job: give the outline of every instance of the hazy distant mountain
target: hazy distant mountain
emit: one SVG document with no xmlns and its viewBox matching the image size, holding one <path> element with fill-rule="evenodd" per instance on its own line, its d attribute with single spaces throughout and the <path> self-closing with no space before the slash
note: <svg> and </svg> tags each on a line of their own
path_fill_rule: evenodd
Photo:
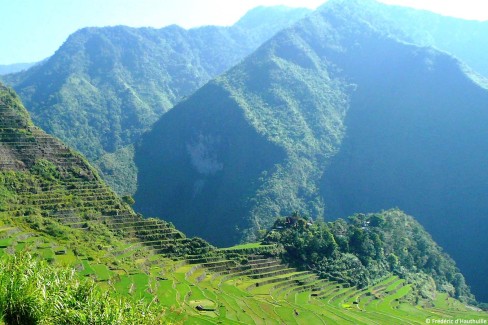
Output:
<svg viewBox="0 0 488 325">
<path fill-rule="evenodd" d="M 455 259 L 479 298 L 488 298 L 486 278 L 488 271 L 487 259 L 488 207 L 483 195 L 488 193 L 488 142 L 488 126 L 488 89 L 475 80 L 463 64 L 450 55 L 431 48 L 415 46 L 395 39 L 365 20 L 332 3 L 274 37 L 236 67 L 206 85 L 162 117 L 146 135 L 136 153 L 136 162 L 139 169 L 139 185 L 136 197 L 136 208 L 147 215 L 156 215 L 172 221 L 187 233 L 197 234 L 221 246 L 254 236 L 257 230 L 270 226 L 275 217 L 297 211 L 313 217 L 345 215 L 352 212 L 367 212 L 397 206 L 416 216 Z"/>
<path fill-rule="evenodd" d="M 29 68 L 33 66 L 38 63 L 15 63 L 17 64 L 0 65 L 0 75 L 4 75 L 12 73 L 20 72 Z"/>
<path fill-rule="evenodd" d="M 164 113 L 183 97 L 189 95 L 210 79 L 236 64 L 274 34 L 308 13 L 309 9 L 294 9 L 283 7 L 259 7 L 251 11 L 232 27 L 208 26 L 186 30 L 177 26 L 169 26 L 163 29 L 118 27 L 96 28 L 85 28 L 71 35 L 56 53 L 44 63 L 22 73 L 6 76 L 5 80 L 13 86 L 29 109 L 35 123 L 83 153 L 100 168 L 108 182 L 120 193 L 134 193 L 136 186 L 136 174 L 132 159 L 133 153 L 132 144 Z"/>
<path fill-rule="evenodd" d="M 488 21 L 473 21 L 439 15 L 428 11 L 417 10 L 405 7 L 386 5 L 373 0 L 330 0 L 324 6 L 337 8 L 358 19 L 364 20 L 371 24 L 377 29 L 390 34 L 404 41 L 423 46 L 431 46 L 451 54 L 468 64 L 472 69 L 488 78 L 488 59 L 487 61 L 488 44 L 486 40 L 488 33 Z"/>
</svg>

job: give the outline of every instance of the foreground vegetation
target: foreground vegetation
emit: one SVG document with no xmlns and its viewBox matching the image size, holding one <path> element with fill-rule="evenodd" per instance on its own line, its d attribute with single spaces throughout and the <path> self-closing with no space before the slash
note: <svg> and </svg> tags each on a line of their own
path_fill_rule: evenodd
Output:
<svg viewBox="0 0 488 325">
<path fill-rule="evenodd" d="M 49 265 L 45 260 L 33 259 L 31 255 L 23 253 L 12 256 L 6 255 L 0 259 L 0 316 L 6 324 L 28 325 L 33 324 L 146 324 L 150 325 L 162 323 L 164 313 L 160 306 L 156 309 L 154 305 L 142 302 L 136 302 L 120 296 L 114 297 L 112 292 L 103 291 L 92 280 L 83 278 L 73 269 Z"/>
</svg>

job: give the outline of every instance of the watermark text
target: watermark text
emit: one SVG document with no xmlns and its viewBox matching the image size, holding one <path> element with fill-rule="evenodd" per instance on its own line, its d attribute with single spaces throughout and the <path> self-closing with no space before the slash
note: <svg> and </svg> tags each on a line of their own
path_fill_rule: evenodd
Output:
<svg viewBox="0 0 488 325">
<path fill-rule="evenodd" d="M 475 324 L 473 325 L 482 324 L 488 324 L 488 320 L 486 319 L 459 319 L 461 318 L 455 319 L 437 319 L 429 318 L 425 320 L 426 324 L 460 324 L 458 325 L 467 324 Z"/>
</svg>

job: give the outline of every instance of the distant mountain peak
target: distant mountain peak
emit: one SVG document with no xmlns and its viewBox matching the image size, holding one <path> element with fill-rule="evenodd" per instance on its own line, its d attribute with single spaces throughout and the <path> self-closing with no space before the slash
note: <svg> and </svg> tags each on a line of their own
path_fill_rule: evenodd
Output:
<svg viewBox="0 0 488 325">
<path fill-rule="evenodd" d="M 294 21 L 298 21 L 313 10 L 306 8 L 297 8 L 280 5 L 278 6 L 259 6 L 254 8 L 250 10 L 241 18 L 233 25 L 241 28 L 251 29 L 255 29 L 262 25 L 279 24 L 277 23 L 283 24 L 284 20 L 288 20 L 290 24 Z M 292 19 L 290 22 L 290 13 L 293 13 Z"/>
</svg>

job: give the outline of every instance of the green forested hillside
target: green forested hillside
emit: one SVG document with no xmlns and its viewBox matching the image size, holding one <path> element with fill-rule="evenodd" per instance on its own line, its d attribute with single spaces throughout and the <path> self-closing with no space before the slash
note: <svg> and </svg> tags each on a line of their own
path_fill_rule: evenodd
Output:
<svg viewBox="0 0 488 325">
<path fill-rule="evenodd" d="M 28 71 L 4 78 L 20 92 L 40 126 L 84 152 L 119 193 L 135 193 L 138 167 L 141 182 L 136 196 L 138 209 L 148 215 L 164 217 L 191 235 L 201 235 L 215 243 L 225 245 L 258 238 L 264 229 L 272 226 L 276 217 L 295 211 L 318 218 L 332 218 L 397 206 L 417 216 L 419 220 L 457 262 L 479 300 L 487 300 L 487 206 L 483 198 L 487 191 L 485 125 L 488 103 L 486 82 L 450 55 L 422 45 L 430 45 L 455 55 L 481 74 L 486 74 L 485 45 L 486 23 L 467 22 L 399 8 L 389 8 L 372 2 L 331 1 L 310 17 L 274 37 L 236 67 L 203 87 L 160 120 L 135 151 L 133 144 L 167 109 L 215 76 L 234 65 L 279 30 L 308 12 L 283 8 L 257 8 L 232 27 L 207 27 L 185 30 L 173 25 L 160 30 L 122 27 L 84 29 L 72 35 L 53 57 Z M 177 258 L 206 253 L 219 260 L 223 255 L 201 239 L 189 239 L 167 222 L 142 218 L 130 209 L 131 197 L 121 200 L 99 179 L 98 174 L 83 158 L 33 125 L 13 92 L 2 88 L 0 164 L 1 168 L 0 213 L 5 220 L 2 238 L 8 254 L 31 245 L 49 260 L 65 261 L 102 281 L 116 278 L 122 291 L 133 292 L 133 284 L 146 277 L 135 269 L 154 275 L 159 253 Z M 254 267 L 261 270 L 271 265 L 273 276 L 296 276 L 294 269 L 264 261 L 258 256 Z M 192 276 L 194 269 L 167 261 L 165 273 L 180 269 L 171 285 Z M 193 298 L 177 293 L 179 307 L 192 309 Z M 239 257 L 231 262 L 237 275 L 242 271 Z M 140 295 L 152 286 L 141 285 Z M 108 253 L 104 248 L 114 249 L 117 253 Z M 124 240 L 137 241 L 135 247 Z"/>
<path fill-rule="evenodd" d="M 337 155 L 331 160 L 320 183 L 321 191 L 326 199 L 326 214 L 333 218 L 349 215 L 358 211 L 371 211 L 396 206 L 414 214 L 439 243 L 457 262 L 478 298 L 482 300 L 488 300 L 488 283 L 484 280 L 488 272 L 488 268 L 478 262 L 488 260 L 487 246 L 488 240 L 484 234 L 488 233 L 488 205 L 482 198 L 488 190 L 488 175 L 483 167 L 488 161 L 486 138 L 488 134 L 484 121 L 488 118 L 488 88 L 485 83 L 477 83 L 478 79 L 471 78 L 472 73 L 453 59 L 427 49 L 428 56 L 421 58 L 418 54 L 408 57 L 393 56 L 377 61 L 371 60 L 368 64 L 348 65 L 347 69 L 361 84 L 351 97 L 351 109 L 345 121 L 348 132 Z M 384 50 L 373 43 L 361 49 L 372 58 L 381 56 Z M 391 85 L 401 85 L 401 91 L 397 90 Z M 419 63 L 427 69 L 416 68 Z"/>
<path fill-rule="evenodd" d="M 297 211 L 315 218 L 344 216 L 359 212 L 375 211 L 396 206 L 415 213 L 437 241 L 454 257 L 478 296 L 485 297 L 487 290 L 484 280 L 488 270 L 479 260 L 486 260 L 486 205 L 481 198 L 486 191 L 486 173 L 483 169 L 487 162 L 485 142 L 488 130 L 483 123 L 487 119 L 488 91 L 461 62 L 444 52 L 403 42 L 339 6 L 325 6 L 290 28 L 276 35 L 240 64 L 206 85 L 158 121 L 136 150 L 136 163 L 139 170 L 139 186 L 136 196 L 136 208 L 142 212 L 167 218 L 188 234 L 197 234 L 217 244 L 231 244 L 239 238 L 248 240 L 258 235 L 258 230 L 271 226 L 275 217 Z"/>
<path fill-rule="evenodd" d="M 208 26 L 186 30 L 177 26 L 169 26 L 161 29 L 124 27 L 86 28 L 71 35 L 56 53 L 43 63 L 25 72 L 7 76 L 3 79 L 14 87 L 29 109 L 34 121 L 47 132 L 58 137 L 82 153 L 101 170 L 102 175 L 119 194 L 134 194 L 136 187 L 137 177 L 133 159 L 133 143 L 165 112 L 185 96 L 189 95 L 209 80 L 237 63 L 275 33 L 308 13 L 308 9 L 293 9 L 285 7 L 260 7 L 252 10 L 232 27 Z"/>
<path fill-rule="evenodd" d="M 279 218 L 263 240 L 266 244 L 276 243 L 282 245 L 285 251 L 283 258 L 290 264 L 303 269 L 309 269 L 330 280 L 342 281 L 360 287 L 366 287 L 373 284 L 379 279 L 391 273 L 409 281 L 415 288 L 416 292 L 426 298 L 435 296 L 438 289 L 464 301 L 472 301 L 473 297 L 462 275 L 452 259 L 434 242 L 430 236 L 414 218 L 398 210 L 389 210 L 380 213 L 370 214 L 357 214 L 348 218 L 347 222 L 343 219 L 326 223 L 320 220 L 315 222 L 303 218 L 296 214 L 286 218 Z"/>
<path fill-rule="evenodd" d="M 101 180 L 96 171 L 83 157 L 37 127 L 33 125 L 27 112 L 16 95 L 12 90 L 0 85 L 0 172 L 0 216 L 5 224 L 15 226 L 10 229 L 17 233 L 16 227 L 26 227 L 55 238 L 61 245 L 67 245 L 80 256 L 88 255 L 101 258 L 105 255 L 104 248 L 117 246 L 121 240 L 135 240 L 140 242 L 143 255 L 145 245 L 169 256 L 209 252 L 213 248 L 200 239 L 189 239 L 167 222 L 157 219 L 144 219 L 130 208 L 131 199 L 121 199 Z M 68 228 L 73 228 L 75 232 L 71 237 L 66 234 Z"/>
<path fill-rule="evenodd" d="M 161 321 L 162 309 L 154 311 L 149 299 L 140 303 L 136 301 L 142 298 L 145 287 L 140 287 L 132 297 L 128 295 L 121 302 L 113 285 L 132 281 L 132 277 L 145 279 L 148 287 L 149 267 L 154 274 L 154 282 L 161 266 L 168 257 L 182 257 L 190 254 L 203 256 L 215 249 L 199 238 L 187 238 L 170 224 L 161 220 L 147 219 L 135 214 L 128 204 L 129 200 L 122 200 L 102 181 L 95 170 L 84 158 L 41 130 L 32 123 L 27 112 L 17 96 L 12 90 L 0 85 L 0 256 L 5 256 L 0 263 L 0 315 L 7 324 L 73 323 L 80 324 L 112 324 L 120 320 L 122 324 L 135 324 L 137 313 L 148 312 L 147 317 L 137 316 L 138 321 L 148 324 L 154 324 L 156 319 Z M 79 277 L 91 277 L 99 283 L 100 288 L 96 288 L 88 281 L 81 281 Z M 27 254 L 46 260 L 52 267 L 33 261 Z M 56 270 L 61 266 L 69 266 L 72 270 Z M 121 288 L 130 290 L 130 283 Z M 20 254 L 14 258 L 6 256 Z"/>
</svg>

